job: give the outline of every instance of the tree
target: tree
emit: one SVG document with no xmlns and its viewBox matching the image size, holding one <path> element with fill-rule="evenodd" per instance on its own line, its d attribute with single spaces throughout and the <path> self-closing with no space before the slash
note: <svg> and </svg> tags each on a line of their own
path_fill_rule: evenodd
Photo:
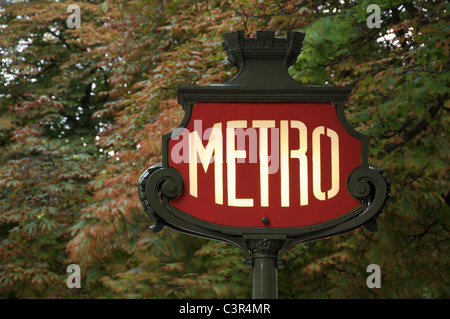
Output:
<svg viewBox="0 0 450 319">
<path fill-rule="evenodd" d="M 305 84 L 353 86 L 354 90 L 346 106 L 346 115 L 351 125 L 371 138 L 369 164 L 382 166 L 393 179 L 391 203 L 379 219 L 381 231 L 373 235 L 361 230 L 335 238 L 297 246 L 285 255 L 286 268 L 279 271 L 279 298 L 448 298 L 449 183 L 447 179 L 449 156 L 448 125 L 449 120 L 448 5 L 443 1 L 430 2 L 393 0 L 332 2 L 275 0 L 269 1 L 161 1 L 125 0 L 55 2 L 55 1 L 16 2 L 2 8 L 0 26 L 1 77 L 5 85 L 0 88 L 0 257 L 0 295 L 5 297 L 208 298 L 250 298 L 250 272 L 241 261 L 243 254 L 237 249 L 225 244 L 183 235 L 167 229 L 155 235 L 148 228 L 150 221 L 143 211 L 137 196 L 137 181 L 147 167 L 160 162 L 161 135 L 175 129 L 184 115 L 177 101 L 177 87 L 191 84 L 204 85 L 224 82 L 234 74 L 221 47 L 224 32 L 244 29 L 247 36 L 254 36 L 257 29 L 276 30 L 278 36 L 285 36 L 286 29 L 306 32 L 302 54 L 289 71 L 294 78 Z M 79 264 L 82 272 L 82 290 L 67 289 L 65 267 L 71 263 Z M 381 288 L 369 289 L 366 285 L 368 264 L 378 264 L 382 275 Z M 66 23 L 68 3 L 79 4 L 81 15 L 81 28 L 69 29 Z M 378 4 L 381 13 L 380 28 L 368 28 L 368 4 Z"/>
<path fill-rule="evenodd" d="M 87 185 L 104 163 L 95 144 L 95 137 L 102 123 L 91 115 L 105 103 L 105 99 L 96 93 L 109 86 L 104 77 L 108 72 L 97 65 L 101 60 L 97 49 L 103 45 L 102 33 L 89 31 L 102 25 L 102 20 L 97 7 L 88 3 L 83 3 L 86 22 L 85 29 L 69 29 L 66 24 L 66 4 L 41 1 L 32 5 L 25 2 L 12 3 L 2 9 L 1 13 L 0 50 L 2 54 L 1 75 L 4 84 L 0 89 L 0 175 L 1 239 L 0 252 L 2 263 L 0 270 L 0 289 L 4 297 L 45 297 L 66 295 L 65 269 L 68 258 L 65 247 L 71 236 L 71 229 L 79 214 L 92 200 L 92 194 Z"/>
<path fill-rule="evenodd" d="M 355 89 L 348 103 L 348 118 L 357 129 L 371 137 L 370 164 L 383 166 L 393 178 L 392 196 L 389 210 L 381 217 L 382 232 L 367 238 L 365 234 L 354 234 L 333 240 L 329 243 L 320 243 L 321 248 L 333 243 L 345 248 L 342 256 L 333 254 L 334 245 L 327 247 L 327 252 L 321 262 L 313 261 L 304 269 L 320 277 L 332 278 L 335 287 L 328 288 L 328 296 L 340 297 L 375 296 L 392 298 L 443 297 L 447 295 L 448 273 L 446 269 L 448 246 L 448 223 L 449 183 L 444 179 L 448 171 L 448 98 L 449 88 L 448 37 L 448 15 L 440 13 L 449 9 L 444 2 L 429 4 L 413 1 L 379 1 L 382 14 L 380 28 L 368 29 L 365 24 L 367 2 L 328 9 L 338 11 L 335 15 L 321 18 L 306 27 L 307 45 L 293 71 L 294 76 L 303 82 L 316 84 L 353 85 Z M 369 293 L 356 276 L 365 272 L 364 267 L 373 263 L 379 264 L 384 275 L 383 289 L 377 289 Z M 359 245 L 355 239 L 362 235 Z"/>
</svg>

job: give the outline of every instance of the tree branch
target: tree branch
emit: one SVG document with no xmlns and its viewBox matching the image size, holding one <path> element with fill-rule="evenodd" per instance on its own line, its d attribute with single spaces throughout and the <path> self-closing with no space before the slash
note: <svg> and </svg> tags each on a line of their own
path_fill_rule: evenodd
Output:
<svg viewBox="0 0 450 319">
<path fill-rule="evenodd" d="M 400 147 L 406 143 L 411 140 L 421 132 L 427 128 L 429 124 L 429 120 L 425 118 L 419 122 L 411 129 L 406 131 L 401 137 L 403 141 L 399 143 L 393 143 L 386 145 L 385 149 L 386 153 L 389 153 Z M 446 99 L 446 94 L 442 99 L 438 100 L 438 104 L 430 109 L 430 113 L 431 119 L 435 117 L 444 104 Z"/>
</svg>

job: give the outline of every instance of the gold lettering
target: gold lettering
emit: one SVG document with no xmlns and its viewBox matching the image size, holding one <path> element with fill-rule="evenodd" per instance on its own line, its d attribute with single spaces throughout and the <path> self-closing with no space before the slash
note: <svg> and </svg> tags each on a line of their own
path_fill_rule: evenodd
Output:
<svg viewBox="0 0 450 319">
<path fill-rule="evenodd" d="M 321 135 L 324 135 L 324 130 L 325 130 L 324 126 L 319 126 L 312 132 L 312 143 L 313 173 L 313 193 L 316 198 L 322 201 L 326 199 L 326 195 L 321 189 L 321 158 L 320 139 Z"/>
<path fill-rule="evenodd" d="M 211 162 L 213 152 L 214 154 L 214 169 L 215 203 L 222 205 L 223 203 L 223 144 L 222 127 L 222 123 L 215 123 L 211 131 L 211 134 L 205 149 L 197 131 L 194 131 L 189 134 L 189 183 L 190 195 L 197 197 L 198 195 L 197 167 L 198 159 L 197 155 L 199 156 L 202 167 L 206 173 Z"/>
<path fill-rule="evenodd" d="M 327 135 L 331 140 L 331 172 L 332 182 L 331 189 L 327 193 L 328 200 L 333 197 L 336 196 L 339 191 L 340 178 L 339 159 L 339 139 L 338 134 L 333 130 L 327 127 Z"/>
<path fill-rule="evenodd" d="M 260 189 L 261 207 L 269 207 L 269 202 L 268 198 L 269 194 L 269 185 L 268 181 L 269 171 L 268 158 L 269 160 L 268 149 L 268 128 L 272 128 L 275 127 L 275 120 L 255 120 L 251 122 L 253 127 L 259 128 L 259 149 L 260 171 Z"/>
<path fill-rule="evenodd" d="M 307 130 L 306 126 L 303 122 L 295 120 L 291 120 L 291 128 L 296 128 L 299 132 L 299 148 L 296 150 L 291 150 L 291 158 L 295 158 L 299 159 L 299 169 L 300 191 L 300 206 L 308 205 L 308 173 L 306 152 L 307 150 Z"/>
<path fill-rule="evenodd" d="M 322 191 L 321 186 L 321 149 L 320 136 L 325 134 L 325 130 L 324 126 L 318 126 L 313 132 L 313 152 L 313 191 L 314 195 L 317 199 L 322 200 L 329 199 L 337 195 L 339 191 L 340 178 L 339 165 L 339 138 L 337 133 L 333 130 L 328 128 L 326 129 L 327 135 L 331 140 L 331 189 L 326 192 L 326 193 Z"/>
<path fill-rule="evenodd" d="M 236 120 L 238 121 L 228 121 L 226 131 L 226 143 L 227 175 L 227 182 L 228 204 L 230 206 L 249 207 L 253 207 L 253 199 L 249 198 L 236 198 L 236 158 L 246 158 L 246 150 L 236 150 L 235 143 L 235 135 L 234 128 L 247 128 L 247 120 L 241 120 L 243 121 Z"/>
<path fill-rule="evenodd" d="M 287 120 L 281 120 L 280 123 L 280 166 L 281 190 L 280 188 L 281 194 L 281 207 L 289 207 L 290 203 L 289 184 L 289 125 Z"/>
<path fill-rule="evenodd" d="M 224 148 L 224 137 L 227 137 L 225 146 L 227 167 L 227 198 L 229 206 L 244 207 L 254 207 L 254 198 L 237 198 L 237 184 L 236 169 L 237 159 L 247 159 L 247 152 L 243 140 L 244 149 L 237 149 L 236 136 L 243 129 L 247 128 L 247 120 L 226 121 L 226 135 L 222 134 L 222 123 L 216 123 L 210 128 L 211 132 L 205 148 L 198 131 L 189 132 L 189 191 L 191 196 L 198 197 L 198 163 L 201 163 L 205 174 L 214 161 L 214 180 L 215 204 L 223 205 L 223 199 L 224 182 L 223 178 Z M 309 187 L 308 158 L 306 154 L 308 149 L 308 131 L 306 126 L 303 122 L 296 120 L 280 120 L 279 152 L 280 156 L 280 191 L 281 207 L 290 207 L 290 159 L 299 159 L 299 194 L 300 198 L 299 205 L 304 206 L 309 204 Z M 318 126 L 312 132 L 312 195 L 321 202 L 334 197 L 340 192 L 340 170 L 339 137 L 336 131 L 324 126 Z M 251 140 L 256 144 L 256 138 L 259 137 L 260 184 L 260 199 L 261 207 L 269 207 L 269 128 L 276 128 L 276 120 L 252 120 L 252 128 L 259 128 L 259 134 Z M 326 191 L 322 191 L 321 135 L 326 135 L 331 141 L 331 188 Z M 290 150 L 290 129 L 297 129 L 299 136 L 299 148 Z M 271 145 L 272 151 L 278 145 Z M 274 144 L 278 141 L 278 136 Z"/>
</svg>

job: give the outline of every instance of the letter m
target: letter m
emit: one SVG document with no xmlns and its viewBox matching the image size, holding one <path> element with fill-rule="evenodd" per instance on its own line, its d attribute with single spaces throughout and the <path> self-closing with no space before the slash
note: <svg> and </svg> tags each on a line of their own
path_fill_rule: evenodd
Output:
<svg viewBox="0 0 450 319">
<path fill-rule="evenodd" d="M 194 131 L 189 134 L 189 182 L 190 196 L 198 197 L 197 165 L 199 159 L 205 172 L 207 172 L 209 165 L 214 158 L 215 199 L 215 203 L 222 205 L 223 203 L 223 146 L 222 123 L 216 123 L 211 130 L 211 133 L 205 149 L 197 131 Z"/>
</svg>

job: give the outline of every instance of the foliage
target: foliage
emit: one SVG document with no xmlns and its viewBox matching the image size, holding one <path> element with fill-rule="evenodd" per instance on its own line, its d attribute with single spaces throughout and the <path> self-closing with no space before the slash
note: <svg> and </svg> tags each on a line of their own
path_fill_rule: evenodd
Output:
<svg viewBox="0 0 450 319">
<path fill-rule="evenodd" d="M 353 127 L 370 136 L 370 164 L 383 166 L 393 179 L 392 199 L 388 208 L 380 218 L 381 230 L 374 235 L 361 230 L 335 238 L 297 246 L 285 255 L 286 268 L 279 271 L 280 298 L 447 298 L 449 288 L 448 257 L 449 201 L 449 120 L 448 5 L 443 1 L 332 1 L 241 0 L 237 1 L 146 1 L 142 0 L 70 1 L 13 1 L 0 9 L 0 50 L 1 54 L 0 127 L 0 296 L 8 298 L 249 298 L 251 289 L 250 270 L 244 267 L 242 252 L 228 245 L 179 234 L 166 229 L 155 235 L 148 230 L 149 220 L 143 212 L 137 197 L 137 180 L 146 168 L 160 161 L 161 135 L 172 130 L 180 123 L 183 113 L 177 102 L 177 87 L 190 84 L 204 85 L 224 82 L 233 75 L 221 45 L 225 32 L 242 29 L 251 37 L 260 29 L 273 29 L 281 37 L 286 30 L 304 31 L 306 36 L 302 53 L 289 71 L 294 78 L 306 84 L 353 86 L 354 91 L 347 104 L 347 118 Z M 80 264 L 82 271 L 82 289 L 67 289 L 65 268 L 72 263 Z M 368 289 L 366 267 L 374 263 L 381 265 L 382 289 Z M 382 10 L 381 28 L 368 29 L 366 7 L 377 2 Z M 81 11 L 81 28 L 69 29 L 66 24 L 68 4 L 79 4 Z"/>
</svg>

